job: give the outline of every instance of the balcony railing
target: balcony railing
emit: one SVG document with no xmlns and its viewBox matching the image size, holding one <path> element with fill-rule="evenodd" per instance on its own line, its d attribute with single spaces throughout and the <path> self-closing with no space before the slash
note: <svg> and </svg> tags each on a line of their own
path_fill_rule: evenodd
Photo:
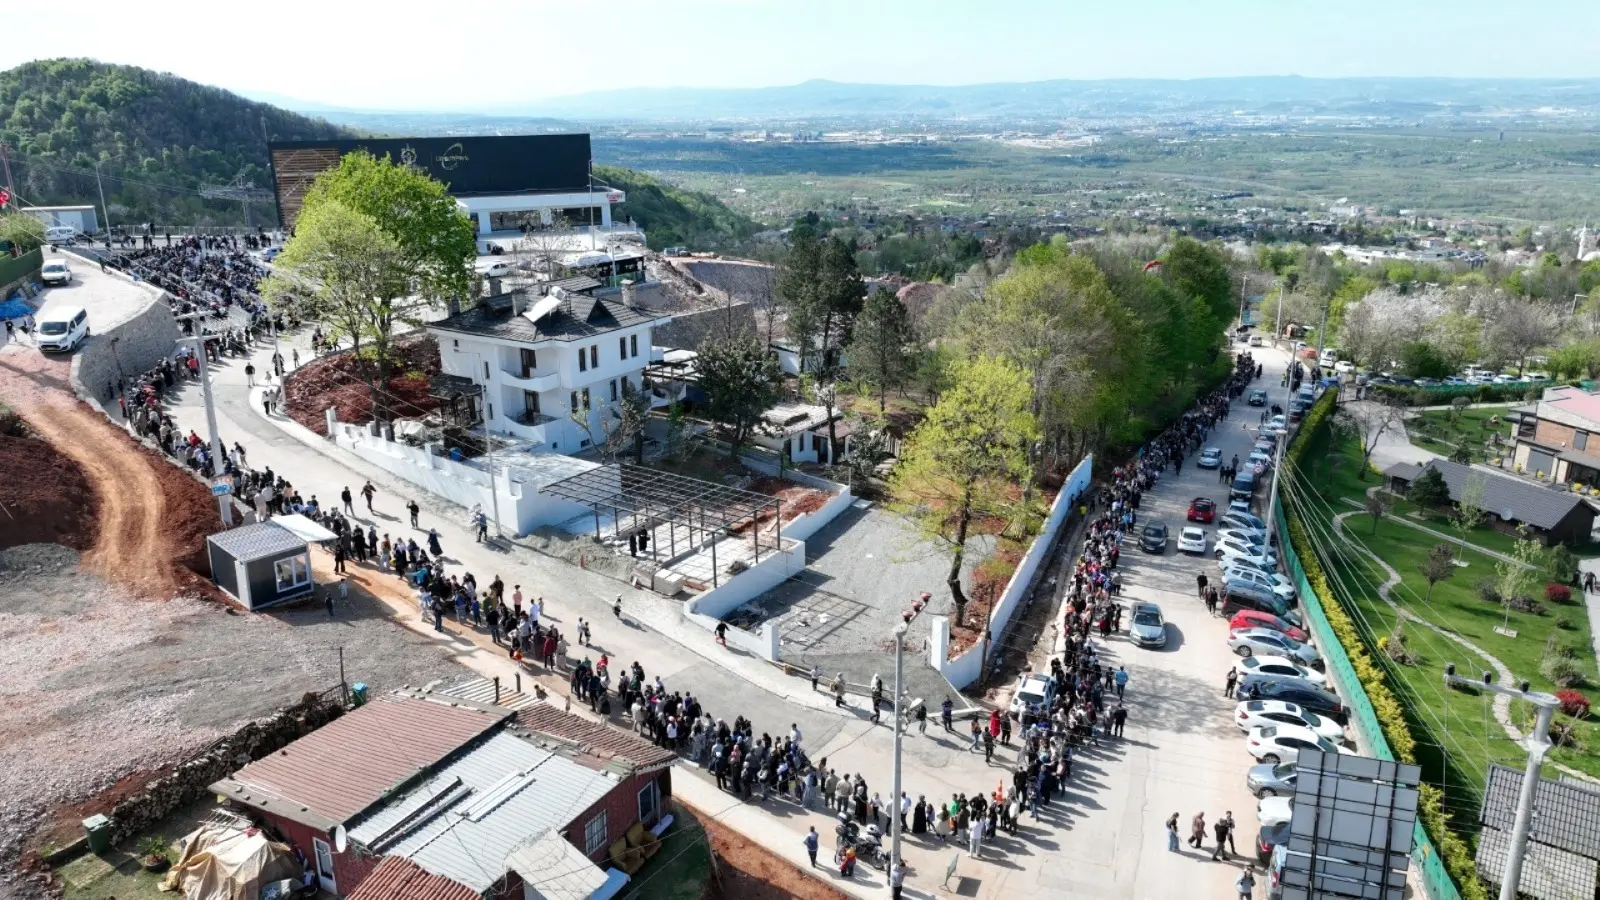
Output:
<svg viewBox="0 0 1600 900">
<path fill-rule="evenodd" d="M 540 372 L 536 370 L 525 375 L 520 368 L 506 368 L 502 370 L 507 380 L 514 385 L 537 393 L 541 393 L 559 388 L 560 383 L 559 373 L 554 371 Z"/>
<path fill-rule="evenodd" d="M 541 413 L 536 413 L 525 410 L 516 414 L 511 417 L 512 421 L 520 425 L 529 426 L 538 426 L 550 423 L 556 421 L 556 417 Z"/>
</svg>

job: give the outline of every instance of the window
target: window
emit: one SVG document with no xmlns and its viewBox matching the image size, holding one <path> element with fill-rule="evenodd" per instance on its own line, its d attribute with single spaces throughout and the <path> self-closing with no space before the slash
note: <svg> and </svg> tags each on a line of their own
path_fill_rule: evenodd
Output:
<svg viewBox="0 0 1600 900">
<path fill-rule="evenodd" d="M 528 348 L 519 348 L 519 359 L 521 367 L 521 377 L 528 378 L 537 367 L 537 359 L 535 350 Z"/>
<path fill-rule="evenodd" d="M 638 793 L 639 815 L 639 821 L 646 824 L 650 823 L 656 818 L 658 811 L 659 788 L 657 782 L 651 781 Z"/>
<path fill-rule="evenodd" d="M 580 348 L 578 356 L 579 370 L 581 372 L 587 371 L 588 365 L 586 354 L 584 353 L 583 348 Z"/>
<path fill-rule="evenodd" d="M 488 361 L 484 361 L 483 365 L 484 369 L 484 377 L 486 381 L 490 380 L 490 369 Z"/>
<path fill-rule="evenodd" d="M 581 392 L 582 402 L 582 408 L 586 411 L 591 409 L 591 400 L 589 388 L 583 388 Z"/>
<path fill-rule="evenodd" d="M 1538 419 L 1533 416 L 1524 415 L 1518 422 L 1517 429 L 1517 437 L 1521 438 L 1534 439 L 1538 421 Z"/>
<path fill-rule="evenodd" d="M 606 847 L 608 835 L 607 812 L 603 811 L 585 825 L 584 837 L 585 853 L 591 855 Z"/>
<path fill-rule="evenodd" d="M 598 345 L 592 345 L 589 349 L 589 362 L 591 368 L 598 368 Z"/>
<path fill-rule="evenodd" d="M 619 352 L 620 358 L 626 360 L 628 357 L 628 350 L 626 338 L 619 337 Z"/>
<path fill-rule="evenodd" d="M 633 393 L 634 387 L 629 377 L 625 376 L 622 379 L 622 390 L 625 395 Z"/>
<path fill-rule="evenodd" d="M 618 383 L 616 379 L 612 379 L 609 384 L 610 390 L 610 400 L 614 402 L 618 401 Z"/>
<path fill-rule="evenodd" d="M 279 560 L 274 563 L 277 589 L 281 591 L 307 584 L 310 580 L 309 559 L 307 553 Z"/>
<path fill-rule="evenodd" d="M 1589 434 L 1585 431 L 1579 430 L 1575 432 L 1574 441 L 1574 449 L 1585 451 Z"/>
<path fill-rule="evenodd" d="M 638 354 L 638 345 L 637 334 L 630 335 L 629 340 L 631 351 L 630 356 L 636 357 Z"/>
<path fill-rule="evenodd" d="M 570 396 L 571 410 L 574 414 L 579 411 L 579 392 L 573 391 Z"/>
</svg>

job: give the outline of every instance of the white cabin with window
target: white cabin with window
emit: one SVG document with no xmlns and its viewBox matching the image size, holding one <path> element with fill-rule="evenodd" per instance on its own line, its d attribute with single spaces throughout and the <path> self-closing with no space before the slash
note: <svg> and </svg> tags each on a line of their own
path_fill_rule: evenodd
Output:
<svg viewBox="0 0 1600 900">
<path fill-rule="evenodd" d="M 609 410 L 627 392 L 643 389 L 643 371 L 650 361 L 652 328 L 671 320 L 626 303 L 622 294 L 598 297 L 555 289 L 547 297 L 519 290 L 486 298 L 473 308 L 427 326 L 439 342 L 443 373 L 468 378 L 484 387 L 481 413 L 490 432 L 528 441 L 533 452 L 576 454 L 605 439 L 605 429 L 615 422 Z"/>
</svg>

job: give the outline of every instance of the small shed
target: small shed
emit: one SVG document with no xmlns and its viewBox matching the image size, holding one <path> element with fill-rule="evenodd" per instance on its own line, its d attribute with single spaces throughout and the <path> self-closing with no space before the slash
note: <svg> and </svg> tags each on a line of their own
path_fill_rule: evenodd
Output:
<svg viewBox="0 0 1600 900">
<path fill-rule="evenodd" d="M 313 589 L 308 539 L 273 520 L 244 526 L 209 536 L 207 540 L 209 556 L 214 582 L 248 609 L 255 610 L 310 594 Z"/>
</svg>

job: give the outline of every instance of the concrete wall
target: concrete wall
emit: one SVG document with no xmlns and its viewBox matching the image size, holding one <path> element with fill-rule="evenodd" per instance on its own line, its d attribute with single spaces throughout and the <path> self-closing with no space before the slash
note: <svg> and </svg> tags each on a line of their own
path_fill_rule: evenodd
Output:
<svg viewBox="0 0 1600 900">
<path fill-rule="evenodd" d="M 721 619 L 739 607 L 803 570 L 805 566 L 805 543 L 798 540 L 785 539 L 785 548 L 767 555 L 756 565 L 722 582 L 720 586 L 704 592 L 684 602 L 682 610 L 685 619 L 710 631 L 714 630 Z M 769 621 L 754 633 L 730 627 L 727 632 L 727 640 L 730 645 L 763 659 L 776 662 L 779 656 L 780 634 L 777 624 Z"/>
<path fill-rule="evenodd" d="M 835 485 L 839 490 L 822 507 L 783 524 L 782 537 L 802 541 L 809 539 L 818 531 L 831 522 L 856 500 L 849 486 Z"/>
<path fill-rule="evenodd" d="M 366 461 L 468 509 L 478 505 L 486 515 L 494 516 L 495 504 L 491 494 L 491 478 L 487 469 L 454 461 L 431 451 L 430 447 L 415 447 L 399 441 L 388 441 L 370 434 L 366 428 L 332 420 L 329 430 L 337 445 Z M 500 528 L 520 536 L 541 526 L 557 524 L 587 512 L 587 507 L 539 493 L 536 487 L 509 479 L 502 467 L 493 480 L 498 502 Z"/>
<path fill-rule="evenodd" d="M 655 346 L 682 349 L 697 349 L 708 336 L 745 333 L 756 334 L 757 326 L 753 309 L 747 303 L 735 302 L 728 306 L 689 312 L 673 312 L 670 323 L 653 329 L 652 342 Z"/>
<path fill-rule="evenodd" d="M 89 322 L 92 334 L 74 354 L 71 371 L 71 382 L 74 392 L 82 399 L 103 404 L 115 400 L 114 386 L 120 374 L 130 379 L 148 370 L 164 358 L 176 352 L 180 330 L 162 293 L 147 283 L 135 282 L 113 269 L 107 276 L 121 278 L 147 296 L 146 305 L 127 320 L 108 330 L 98 328 L 92 311 Z M 75 258 L 79 266 L 91 265 L 81 258 Z M 114 351 L 112 345 L 112 338 L 119 339 Z"/>
<path fill-rule="evenodd" d="M 1082 459 L 1065 481 L 1052 506 L 1043 529 L 1030 546 L 991 612 L 988 629 L 995 641 L 1000 641 L 1010 621 L 1029 595 L 1034 578 L 1054 543 L 1057 535 L 1077 501 L 1089 486 L 1093 468 L 1093 454 Z M 930 641 L 930 665 L 941 671 L 954 687 L 960 690 L 980 679 L 984 649 L 981 640 L 953 659 L 948 658 L 950 623 L 947 617 L 934 616 Z"/>
</svg>

